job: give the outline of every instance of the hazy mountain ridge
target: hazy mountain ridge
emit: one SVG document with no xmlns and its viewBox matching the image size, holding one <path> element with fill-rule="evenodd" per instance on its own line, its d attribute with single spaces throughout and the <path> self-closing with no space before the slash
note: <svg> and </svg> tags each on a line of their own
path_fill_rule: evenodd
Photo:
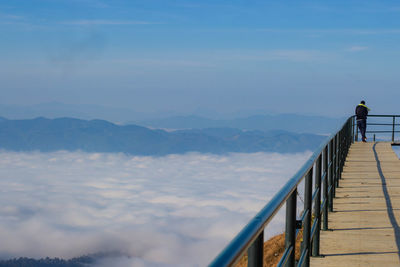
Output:
<svg viewBox="0 0 400 267">
<path fill-rule="evenodd" d="M 283 131 L 246 131 L 230 128 L 213 128 L 186 130 L 182 130 L 171 132 L 149 129 L 141 126 L 133 125 L 120 126 L 104 120 L 84 120 L 69 118 L 48 119 L 41 117 L 36 119 L 26 120 L 6 120 L 0 121 L 0 149 L 15 151 L 41 151 L 45 152 L 61 150 L 74 151 L 79 150 L 89 152 L 120 152 L 137 155 L 161 155 L 191 152 L 212 153 L 242 152 L 246 153 L 257 152 L 298 152 L 315 149 L 325 138 L 324 136 L 309 134 L 300 134 Z"/>
<path fill-rule="evenodd" d="M 146 118 L 146 114 L 138 112 L 125 108 L 120 108 L 106 107 L 98 105 L 67 104 L 59 102 L 51 102 L 27 106 L 9 105 L 0 104 L 0 114 L 5 117 L 12 119 L 22 119 L 39 117 L 44 116 L 51 118 L 67 117 L 71 117 L 83 119 L 87 119 L 102 118 L 116 122 L 122 122 L 117 120 L 117 118 L 123 122 L 133 118 L 134 117 Z"/>
<path fill-rule="evenodd" d="M 138 124 L 150 127 L 172 129 L 208 128 L 217 127 L 225 127 L 250 130 L 258 130 L 267 131 L 279 129 L 299 133 L 310 133 L 325 134 L 330 133 L 336 129 L 342 121 L 341 119 L 318 116 L 312 116 L 292 114 L 281 114 L 277 115 L 256 115 L 234 119 L 216 120 L 193 115 L 189 116 L 177 116 L 160 119 L 141 121 L 135 122 Z"/>
<path fill-rule="evenodd" d="M 50 118 L 70 117 L 88 120 L 99 118 L 119 124 L 133 124 L 140 125 L 152 128 L 177 129 L 185 129 L 206 128 L 225 127 L 252 130 L 261 130 L 266 131 L 278 129 L 299 133 L 308 133 L 325 134 L 333 132 L 343 120 L 343 118 L 333 118 L 324 116 L 295 114 L 272 114 L 264 110 L 242 110 L 232 113 L 226 113 L 222 114 L 211 110 L 197 110 L 192 112 L 192 115 L 179 115 L 179 112 L 169 111 L 139 112 L 129 108 L 123 108 L 109 107 L 98 105 L 76 104 L 69 104 L 57 102 L 45 103 L 27 106 L 9 105 L 0 104 L 0 112 L 1 116 L 11 119 L 31 119 L 43 116 Z"/>
</svg>

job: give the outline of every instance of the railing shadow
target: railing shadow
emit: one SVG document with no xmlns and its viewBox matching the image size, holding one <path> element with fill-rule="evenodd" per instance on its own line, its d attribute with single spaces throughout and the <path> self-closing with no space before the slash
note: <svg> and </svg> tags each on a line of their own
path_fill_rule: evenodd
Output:
<svg viewBox="0 0 400 267">
<path fill-rule="evenodd" d="M 362 227 L 358 228 L 342 228 L 336 229 L 335 227 L 334 231 L 347 231 L 364 230 L 377 230 L 392 229 L 392 227 Z"/>
<path fill-rule="evenodd" d="M 378 155 L 376 151 L 376 142 L 373 146 L 374 155 L 376 160 L 378 170 L 382 183 L 382 189 L 384 193 L 387 208 L 387 212 L 394 231 L 397 248 L 397 253 L 400 260 L 400 231 L 399 226 L 393 211 L 394 210 L 392 204 L 390 196 L 387 188 L 385 176 L 383 174 L 380 161 Z"/>
<path fill-rule="evenodd" d="M 361 210 L 344 210 L 336 211 L 337 213 L 348 212 L 374 212 L 387 211 L 387 209 L 361 209 L 363 210 L 359 209 Z M 400 210 L 400 209 L 392 209 L 395 210 Z"/>
<path fill-rule="evenodd" d="M 325 257 L 334 256 L 347 256 L 364 255 L 372 255 L 389 254 L 398 254 L 398 252 L 396 251 L 388 251 L 384 252 L 360 252 L 346 253 L 328 254 L 324 254 Z"/>
</svg>

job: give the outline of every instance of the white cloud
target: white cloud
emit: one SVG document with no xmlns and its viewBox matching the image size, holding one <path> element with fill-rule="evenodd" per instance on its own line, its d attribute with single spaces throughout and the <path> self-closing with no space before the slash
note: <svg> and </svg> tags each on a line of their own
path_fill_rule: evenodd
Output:
<svg viewBox="0 0 400 267">
<path fill-rule="evenodd" d="M 392 29 L 384 28 L 371 29 L 353 28 L 349 28 L 327 29 L 290 29 L 268 28 L 254 29 L 259 32 L 273 33 L 277 33 L 298 34 L 305 34 L 313 36 L 323 34 L 328 34 L 333 35 L 331 34 L 360 35 L 382 35 L 380 34 L 389 35 L 395 35 L 400 34 L 400 29 L 396 28 Z"/>
<path fill-rule="evenodd" d="M 104 20 L 98 19 L 100 20 L 84 20 L 66 21 L 61 23 L 61 24 L 72 25 L 143 25 L 154 24 L 154 23 L 143 21 L 131 21 L 111 20 Z"/>
<path fill-rule="evenodd" d="M 145 68 L 166 68 L 170 70 L 172 68 L 190 68 L 213 69 L 222 67 L 226 65 L 253 62 L 259 63 L 275 61 L 296 62 L 332 62 L 336 56 L 331 53 L 314 50 L 298 50 L 294 49 L 280 50 L 242 50 L 226 49 L 228 50 L 207 51 L 209 52 L 197 53 L 195 56 L 181 53 L 178 55 L 176 54 L 169 58 L 144 58 L 140 55 L 136 55 L 128 58 L 112 60 L 112 64 L 117 64 L 123 66 L 123 68 L 135 69 L 135 68 L 141 71 Z"/>
<path fill-rule="evenodd" d="M 257 62 L 270 61 L 280 61 L 299 62 L 322 61 L 330 61 L 333 56 L 329 53 L 317 50 L 286 49 L 269 49 L 265 50 L 227 50 L 217 51 L 212 54 L 208 55 L 208 57 L 212 56 L 214 58 L 218 61 L 253 61 Z"/>
<path fill-rule="evenodd" d="M 86 4 L 92 7 L 99 8 L 107 8 L 111 7 L 107 4 L 101 1 L 95 0 L 75 0 L 75 2 L 83 3 L 87 3 Z"/>
<path fill-rule="evenodd" d="M 98 262 L 97 266 L 203 266 L 210 262 L 216 255 L 299 167 L 309 157 L 310 153 L 286 155 L 273 153 L 215 155 L 201 154 L 171 155 L 163 157 L 141 157 L 118 154 L 57 152 L 53 153 L 28 153 L 0 152 L 0 202 L 0 236 L 8 242 L 0 242 L 0 256 L 4 259 L 14 257 L 56 257 L 69 258 L 99 252 L 119 252 L 118 256 L 110 256 Z M 273 225 L 268 235 L 275 234 L 283 230 L 281 215 Z"/>
<path fill-rule="evenodd" d="M 347 51 L 354 52 L 356 52 L 365 51 L 369 49 L 367 46 L 353 46 L 349 48 L 348 47 Z"/>
<path fill-rule="evenodd" d="M 24 19 L 24 17 L 19 15 L 7 14 L 1 14 L 0 12 L 0 18 L 5 19 L 16 20 L 20 20 Z"/>
<path fill-rule="evenodd" d="M 310 61 L 323 60 L 328 58 L 328 54 L 319 51 L 309 50 L 275 50 L 267 52 L 263 56 L 261 53 L 260 59 L 263 60 L 278 60 L 295 61 L 299 61 L 301 62 L 306 61 Z"/>
</svg>

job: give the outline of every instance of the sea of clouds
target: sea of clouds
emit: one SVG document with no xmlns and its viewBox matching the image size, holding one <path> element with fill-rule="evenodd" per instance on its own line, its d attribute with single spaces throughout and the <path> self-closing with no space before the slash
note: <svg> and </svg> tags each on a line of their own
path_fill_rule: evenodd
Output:
<svg viewBox="0 0 400 267">
<path fill-rule="evenodd" d="M 0 235 L 3 241 L 0 245 L 0 259 L 7 259 L 21 256 L 34 258 L 51 257 L 69 258 L 101 252 L 111 255 L 100 259 L 95 266 L 206 266 L 298 169 L 312 153 L 289 154 L 263 153 L 218 155 L 193 153 L 160 157 L 129 156 L 124 154 L 70 152 L 38 153 L 24 153 L 0 151 Z M 278 214 L 267 236 L 283 232 L 283 216 Z"/>
</svg>

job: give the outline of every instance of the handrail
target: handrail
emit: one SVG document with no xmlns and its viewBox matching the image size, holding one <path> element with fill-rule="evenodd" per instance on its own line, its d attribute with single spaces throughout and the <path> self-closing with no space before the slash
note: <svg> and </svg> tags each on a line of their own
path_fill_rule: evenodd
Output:
<svg viewBox="0 0 400 267">
<path fill-rule="evenodd" d="M 351 144 L 354 140 L 354 116 L 350 116 L 343 125 L 322 144 L 319 147 L 299 170 L 250 221 L 241 231 L 209 265 L 211 267 L 232 266 L 248 251 L 248 266 L 262 266 L 263 258 L 263 242 L 258 242 L 261 238 L 263 241 L 264 229 L 283 205 L 286 201 L 286 220 L 285 243 L 286 250 L 279 266 L 285 264 L 285 266 L 295 266 L 294 253 L 294 248 L 296 236 L 296 231 L 302 224 L 303 232 L 302 261 L 305 266 L 309 266 L 309 261 L 310 255 L 319 256 L 319 238 L 322 220 L 324 230 L 328 230 L 328 210 L 333 211 L 333 198 L 335 194 L 335 190 L 338 185 L 345 159 Z M 305 178 L 304 203 L 304 215 L 301 221 L 296 221 L 297 186 L 304 180 Z M 317 230 L 311 229 L 311 217 L 313 213 L 315 216 Z M 312 192 L 313 178 L 315 182 L 315 193 Z M 312 201 L 314 201 L 314 213 L 312 206 Z M 323 188 L 320 189 L 323 181 Z M 314 167 L 316 171 L 313 173 Z"/>
<path fill-rule="evenodd" d="M 395 114 L 391 115 L 385 114 L 384 115 L 378 114 L 374 114 L 372 115 L 366 115 L 369 117 L 400 117 L 400 115 L 393 115 Z M 354 117 L 355 117 L 355 115 L 351 116 Z"/>
<path fill-rule="evenodd" d="M 367 130 L 366 133 L 375 133 L 373 134 L 380 133 L 392 133 L 391 140 L 393 144 L 395 141 L 395 133 L 400 133 L 400 131 L 396 130 L 396 126 L 400 126 L 400 124 L 396 122 L 396 118 L 400 118 L 400 115 L 387 115 L 389 114 L 382 115 L 378 115 L 374 114 L 372 115 L 368 115 L 368 117 L 373 117 L 377 118 L 378 117 L 388 118 L 392 118 L 392 123 L 368 123 L 367 121 L 367 126 L 391 126 L 391 130 Z M 355 116 L 352 116 L 353 120 L 352 127 L 355 128 L 355 132 L 354 139 L 356 141 L 358 141 L 358 130 L 357 126 L 355 122 Z M 373 140 L 375 141 L 375 134 Z"/>
</svg>

